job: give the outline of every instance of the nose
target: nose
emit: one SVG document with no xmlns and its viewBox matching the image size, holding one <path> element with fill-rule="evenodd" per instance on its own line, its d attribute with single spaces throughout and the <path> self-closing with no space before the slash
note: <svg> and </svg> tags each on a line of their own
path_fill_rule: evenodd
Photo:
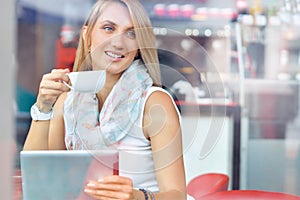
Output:
<svg viewBox="0 0 300 200">
<path fill-rule="evenodd" d="M 123 49 L 124 47 L 124 41 L 123 34 L 118 34 L 114 35 L 111 39 L 111 45 L 115 48 L 119 50 Z"/>
</svg>

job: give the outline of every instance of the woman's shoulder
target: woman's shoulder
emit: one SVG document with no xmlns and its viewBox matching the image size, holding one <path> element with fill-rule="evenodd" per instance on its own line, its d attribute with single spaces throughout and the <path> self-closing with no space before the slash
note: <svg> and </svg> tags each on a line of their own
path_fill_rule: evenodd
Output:
<svg viewBox="0 0 300 200">
<path fill-rule="evenodd" d="M 169 92 L 161 87 L 155 86 L 153 86 L 149 88 L 147 92 L 147 96 L 146 99 L 153 100 L 153 101 L 161 99 L 161 98 L 172 99 L 172 96 L 168 93 Z"/>
<path fill-rule="evenodd" d="M 168 127 L 173 126 L 171 127 L 175 128 L 177 123 L 180 127 L 181 122 L 181 118 L 180 113 L 171 95 L 165 89 L 161 88 L 151 88 L 151 89 L 148 93 L 149 97 L 146 101 L 144 113 L 144 128 L 145 126 L 144 132 L 146 136 L 152 136 L 156 129 L 158 131 L 157 127 L 162 130 L 161 128 L 165 127 L 166 129 L 163 130 L 170 130 L 172 129 L 166 127 Z M 162 121 L 165 125 L 167 125 L 162 127 Z"/>
<path fill-rule="evenodd" d="M 150 107 L 154 105 L 160 105 L 166 108 L 174 107 L 175 103 L 170 93 L 166 90 L 160 87 L 154 86 L 147 91 L 147 95 L 146 99 L 147 99 L 146 103 L 146 107 Z"/>
</svg>

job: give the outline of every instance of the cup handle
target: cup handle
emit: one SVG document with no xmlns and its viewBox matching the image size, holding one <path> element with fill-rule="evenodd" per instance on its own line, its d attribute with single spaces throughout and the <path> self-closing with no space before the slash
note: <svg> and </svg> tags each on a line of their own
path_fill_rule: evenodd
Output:
<svg viewBox="0 0 300 200">
<path fill-rule="evenodd" d="M 72 90 L 74 90 L 74 88 L 66 82 L 64 80 L 63 82 L 66 86 Z"/>
</svg>

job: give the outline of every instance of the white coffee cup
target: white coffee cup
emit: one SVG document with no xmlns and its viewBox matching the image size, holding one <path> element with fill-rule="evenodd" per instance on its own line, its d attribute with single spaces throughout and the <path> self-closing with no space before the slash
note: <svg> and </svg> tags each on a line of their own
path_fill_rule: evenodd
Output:
<svg viewBox="0 0 300 200">
<path fill-rule="evenodd" d="M 103 86 L 105 82 L 106 76 L 105 70 L 99 70 L 95 71 L 88 71 L 72 72 L 68 73 L 68 76 L 71 84 L 64 82 L 64 84 L 72 90 L 83 93 L 95 93 L 99 91 Z"/>
</svg>

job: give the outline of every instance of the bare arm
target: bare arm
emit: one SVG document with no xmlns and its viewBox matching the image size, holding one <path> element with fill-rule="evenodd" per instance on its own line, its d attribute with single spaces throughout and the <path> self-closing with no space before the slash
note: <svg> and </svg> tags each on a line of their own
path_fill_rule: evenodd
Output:
<svg viewBox="0 0 300 200">
<path fill-rule="evenodd" d="M 170 199 L 179 200 L 186 199 L 186 187 L 184 165 L 183 161 L 181 128 L 177 112 L 169 96 L 162 92 L 157 91 L 152 94 L 147 101 L 145 110 L 144 129 L 145 134 L 150 137 L 156 171 L 156 174 L 160 192 L 154 195 L 156 199 Z"/>
<path fill-rule="evenodd" d="M 62 81 L 68 82 L 69 80 L 66 74 L 69 70 L 52 70 L 52 72 L 43 76 L 42 80 L 40 84 L 39 91 L 36 104 L 42 112 L 46 112 L 50 111 L 58 98 L 62 94 L 70 89 L 64 85 Z M 36 121 L 32 120 L 31 124 L 24 146 L 23 150 L 45 150 L 49 149 L 48 143 L 50 142 L 48 140 L 49 136 L 50 128 L 59 115 L 58 109 L 60 108 L 60 104 L 53 107 L 55 113 L 54 114 L 55 117 L 51 120 L 41 121 Z M 59 104 L 62 103 L 58 101 L 57 103 Z"/>
<path fill-rule="evenodd" d="M 51 150 L 65 150 L 66 148 L 65 141 L 64 143 L 65 133 L 65 129 L 63 115 L 63 107 L 65 98 L 67 93 L 63 93 L 58 99 L 54 107 L 54 116 L 50 123 L 48 141 L 48 149 Z"/>
<path fill-rule="evenodd" d="M 47 150 L 48 148 L 48 138 L 49 126 L 50 122 L 48 121 L 32 121 L 26 140 L 24 145 L 23 150 Z"/>
</svg>

